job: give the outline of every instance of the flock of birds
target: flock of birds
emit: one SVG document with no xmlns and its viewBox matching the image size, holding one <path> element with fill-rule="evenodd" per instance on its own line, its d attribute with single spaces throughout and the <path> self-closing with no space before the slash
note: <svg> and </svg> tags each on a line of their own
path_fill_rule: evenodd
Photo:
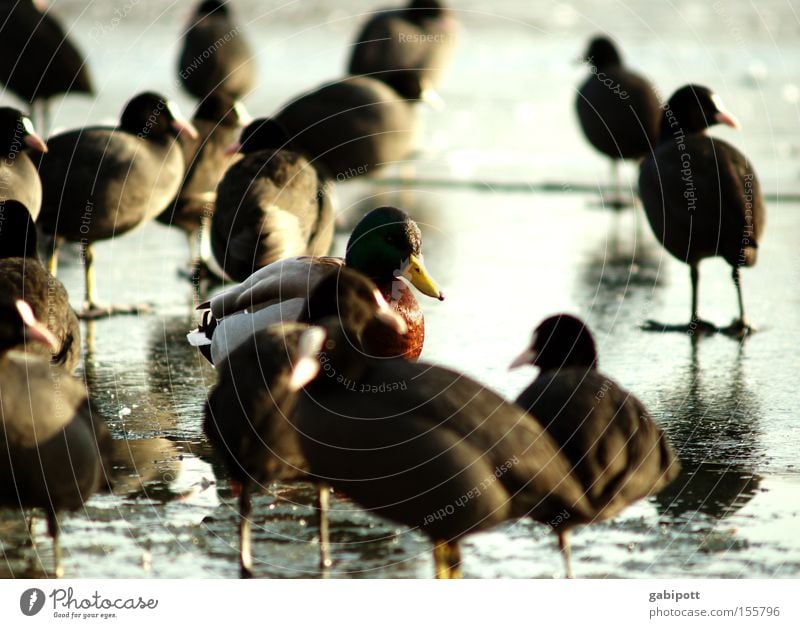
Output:
<svg viewBox="0 0 800 628">
<path fill-rule="evenodd" d="M 555 531 L 570 576 L 568 533 L 575 527 L 612 518 L 631 503 L 658 492 L 675 478 L 681 466 L 667 438 L 638 399 L 600 370 L 592 333 L 581 320 L 562 313 L 538 324 L 531 341 L 512 366 L 536 365 L 540 375 L 513 403 L 457 371 L 418 361 L 425 338 L 424 316 L 411 286 L 433 299 L 445 298 L 423 263 L 421 229 L 399 208 L 381 206 L 364 215 L 351 234 L 344 258 L 327 257 L 334 233 L 336 181 L 371 174 L 385 164 L 405 159 L 416 145 L 418 101 L 439 102 L 434 90 L 453 50 L 459 23 L 439 0 L 413 0 L 404 8 L 375 12 L 356 38 L 347 77 L 297 96 L 271 117 L 252 121 L 240 103 L 256 79 L 253 56 L 225 1 L 206 0 L 199 5 L 184 36 L 178 71 L 182 84 L 200 102 L 190 123 L 165 96 L 147 91 L 126 103 L 117 126 L 80 128 L 41 139 L 26 112 L 0 108 L 0 144 L 7 158 L 0 164 L 0 450 L 0 506 L 44 510 L 54 544 L 55 574 L 61 576 L 58 511 L 79 508 L 94 492 L 110 487 L 109 433 L 83 383 L 72 376 L 80 360 L 80 317 L 90 318 L 139 308 L 99 304 L 94 286 L 92 246 L 154 219 L 187 232 L 195 276 L 220 275 L 233 284 L 202 305 L 202 321 L 187 337 L 217 369 L 218 379 L 205 404 L 204 431 L 225 463 L 240 504 L 240 573 L 252 576 L 251 493 L 273 481 L 305 480 L 317 484 L 321 567 L 332 564 L 327 513 L 332 489 L 375 514 L 424 532 L 433 542 L 436 577 L 460 576 L 459 541 L 465 536 L 513 518 L 530 517 Z M 739 268 L 754 264 L 765 215 L 757 178 L 747 159 L 732 146 L 705 134 L 710 125 L 739 124 L 710 89 L 696 85 L 683 86 L 663 106 L 649 82 L 627 69 L 610 39 L 594 39 L 584 57 L 592 72 L 578 91 L 577 116 L 589 142 L 613 160 L 640 159 L 640 195 L 654 234 L 669 252 L 690 266 L 693 291 L 690 324 L 663 328 L 744 335 L 751 332 L 742 303 Z M 48 101 L 67 93 L 93 93 L 84 59 L 50 14 L 23 0 L 2 4 L 0 82 L 30 104 L 39 124 L 48 125 Z M 731 265 L 740 303 L 739 318 L 722 330 L 698 317 L 698 263 L 720 255 Z M 85 270 L 85 307 L 76 314 L 55 274 L 60 242 L 79 243 Z M 47 267 L 38 260 L 40 247 L 50 259 Z"/>
</svg>

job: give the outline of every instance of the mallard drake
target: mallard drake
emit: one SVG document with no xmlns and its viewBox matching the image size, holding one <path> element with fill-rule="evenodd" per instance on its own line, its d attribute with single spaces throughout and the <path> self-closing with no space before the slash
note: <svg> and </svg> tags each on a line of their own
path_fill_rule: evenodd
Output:
<svg viewBox="0 0 800 628">
<path fill-rule="evenodd" d="M 413 292 L 399 277 L 404 277 L 423 294 L 442 300 L 444 296 L 428 273 L 423 263 L 421 233 L 416 223 L 402 210 L 391 207 L 381 207 L 371 211 L 362 218 L 350 236 L 345 258 L 325 257 L 318 258 L 302 257 L 279 261 L 259 270 L 240 284 L 221 293 L 199 308 L 204 310 L 202 325 L 188 335 L 190 343 L 201 348 L 205 356 L 214 364 L 255 332 L 277 322 L 297 320 L 305 307 L 305 299 L 314 286 L 332 270 L 344 265 L 359 271 L 375 282 L 389 304 L 404 318 L 409 330 L 407 334 L 399 336 L 377 326 L 366 331 L 368 344 L 373 355 L 390 356 L 398 355 L 415 360 L 421 353 L 425 336 L 424 316 Z"/>
<path fill-rule="evenodd" d="M 57 350 L 51 353 L 50 347 L 42 343 L 26 343 L 23 350 L 48 357 L 54 364 L 62 366 L 70 373 L 74 372 L 80 360 L 80 325 L 76 314 L 70 305 L 67 291 L 61 282 L 50 274 L 38 258 L 36 228 L 32 217 L 25 206 L 15 201 L 0 201 L 0 214 L 2 226 L 0 230 L 0 294 L 4 294 L 13 299 L 24 299 L 32 309 L 34 314 L 43 321 L 57 341 Z"/>
<path fill-rule="evenodd" d="M 306 375 L 301 369 L 296 371 L 300 339 L 305 331 L 318 320 L 334 314 L 356 322 L 374 319 L 400 333 L 405 330 L 404 322 L 387 304 L 373 283 L 356 271 L 342 267 L 332 272 L 315 287 L 308 300 L 308 308 L 301 322 L 274 325 L 258 331 L 217 363 L 218 382 L 210 394 L 205 408 L 204 431 L 222 459 L 239 492 L 240 520 L 240 565 L 243 578 L 252 576 L 252 555 L 250 547 L 250 496 L 253 491 L 277 479 L 288 481 L 308 478 L 308 470 L 293 427 L 289 419 L 296 401 L 297 381 Z M 327 487 L 320 487 L 321 566 L 328 566 L 330 561 L 327 546 Z"/>
<path fill-rule="evenodd" d="M 25 342 L 43 342 L 52 351 L 58 350 L 58 341 L 48 329 L 36 319 L 29 305 L 23 301 L 14 300 L 3 294 L 0 298 L 0 447 L 0 505 L 13 508 L 43 508 L 46 512 L 49 532 L 54 546 L 55 576 L 62 577 L 63 570 L 60 560 L 58 511 L 80 509 L 91 495 L 108 484 L 109 457 L 111 437 L 101 417 L 90 404 L 85 387 L 80 381 L 41 358 L 11 350 Z"/>
<path fill-rule="evenodd" d="M 255 58 L 238 25 L 234 23 L 228 3 L 218 0 L 204 0 L 197 6 L 183 37 L 183 45 L 179 56 L 177 71 L 180 83 L 188 93 L 201 100 L 213 92 L 221 92 L 236 100 L 240 99 L 253 89 L 256 78 Z"/>
<path fill-rule="evenodd" d="M 335 211 L 335 198 L 333 185 L 326 173 L 313 165 L 301 154 L 293 150 L 285 131 L 275 121 L 265 118 L 254 121 L 242 131 L 240 143 L 230 147 L 229 151 L 239 151 L 243 156 L 226 171 L 217 188 L 216 208 L 211 219 L 210 232 L 211 249 L 218 264 L 230 278 L 242 282 L 255 271 L 281 259 L 302 255 L 320 256 L 328 254 L 333 239 Z"/>
<path fill-rule="evenodd" d="M 307 352 L 298 354 L 296 370 L 306 373 L 307 382 L 298 398 L 293 417 L 301 447 L 313 478 L 342 492 L 370 512 L 424 532 L 433 542 L 436 577 L 453 578 L 460 576 L 459 542 L 465 535 L 487 529 L 506 520 L 526 516 L 555 527 L 563 520 L 590 517 L 591 511 L 579 482 L 570 472 L 570 465 L 543 427 L 521 407 L 508 402 L 480 383 L 459 372 L 429 364 L 397 358 L 374 358 L 361 350 L 366 325 L 356 326 L 336 315 L 319 322 L 326 334 L 315 345 L 305 335 L 320 334 L 316 326 L 302 336 L 298 345 Z"/>
<path fill-rule="evenodd" d="M 688 85 L 676 90 L 665 107 L 661 122 L 661 135 L 658 147 L 640 166 L 639 187 L 646 215 L 656 237 L 671 255 L 690 266 L 692 287 L 691 318 L 689 325 L 670 328 L 690 332 L 717 331 L 717 326 L 700 319 L 698 309 L 699 264 L 704 258 L 720 256 L 732 267 L 732 276 L 738 296 L 739 317 L 724 331 L 738 336 L 747 334 L 752 330 L 746 319 L 740 280 L 740 267 L 754 265 L 765 222 L 766 212 L 758 178 L 749 160 L 739 151 L 727 142 L 706 135 L 707 127 L 717 124 L 738 128 L 740 123 L 726 110 L 719 97 L 706 86 Z M 666 328 L 655 323 L 657 330 Z"/>
<path fill-rule="evenodd" d="M 592 71 L 578 91 L 576 99 L 576 111 L 584 135 L 594 148 L 611 159 L 617 206 L 621 206 L 621 193 L 618 168 L 619 160 L 639 160 L 649 154 L 657 144 L 661 111 L 658 95 L 648 80 L 624 66 L 617 47 L 607 36 L 593 38 L 583 58 Z"/>
<path fill-rule="evenodd" d="M 455 47 L 458 23 L 448 8 L 437 0 L 411 0 L 406 7 L 375 12 L 367 21 L 356 38 L 349 63 L 348 72 L 353 75 L 364 75 L 381 80 L 401 94 L 408 90 L 406 86 L 416 84 L 421 87 L 420 98 L 433 104 L 441 101 L 434 91 L 450 61 Z"/>
<path fill-rule="evenodd" d="M 569 461 L 573 475 L 581 484 L 583 493 L 592 511 L 588 520 L 575 517 L 556 529 L 566 565 L 567 574 L 570 578 L 568 532 L 573 526 L 610 519 L 634 502 L 659 492 L 677 477 L 681 467 L 666 436 L 639 400 L 598 369 L 598 359 L 592 334 L 582 321 L 569 315 L 561 314 L 546 319 L 536 328 L 531 344 L 512 363 L 511 368 L 530 364 L 541 368 L 540 373 L 533 383 L 518 396 L 516 403 L 536 417 Z"/>
<path fill-rule="evenodd" d="M 182 132 L 196 138 L 197 133 L 191 123 L 182 119 L 174 103 L 155 93 L 145 92 L 133 98 L 125 107 L 118 127 L 88 127 L 62 133 L 48 139 L 48 152 L 39 157 L 38 167 L 43 189 L 42 209 L 36 225 L 54 238 L 50 255 L 50 271 L 55 275 L 59 241 L 64 240 L 78 242 L 82 245 L 85 276 L 85 304 L 81 316 L 94 317 L 119 312 L 131 312 L 131 307 L 100 306 L 95 301 L 91 244 L 97 241 L 119 236 L 157 216 L 177 194 L 185 172 L 184 157 L 176 136 Z"/>
</svg>

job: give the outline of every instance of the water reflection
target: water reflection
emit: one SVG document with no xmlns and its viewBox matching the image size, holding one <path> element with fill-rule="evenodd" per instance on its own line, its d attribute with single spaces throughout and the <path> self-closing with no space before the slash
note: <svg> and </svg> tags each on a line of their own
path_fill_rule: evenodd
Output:
<svg viewBox="0 0 800 628">
<path fill-rule="evenodd" d="M 663 405 L 666 410 L 663 421 L 679 454 L 683 467 L 679 477 L 656 497 L 659 510 L 667 519 L 688 523 L 705 518 L 715 521 L 729 516 L 749 502 L 758 490 L 761 480 L 755 470 L 765 457 L 760 440 L 760 401 L 748 386 L 743 371 L 743 345 L 739 345 L 730 368 L 716 360 L 707 367 L 700 367 L 698 355 L 704 348 L 702 339 L 692 342 L 690 363 L 675 387 L 666 394 Z"/>
<path fill-rule="evenodd" d="M 574 289 L 574 301 L 581 304 L 584 311 L 591 312 L 590 321 L 599 329 L 609 329 L 621 319 L 629 326 L 639 324 L 646 312 L 654 292 L 663 287 L 661 255 L 657 245 L 652 239 L 645 236 L 642 225 L 643 218 L 639 209 L 635 208 L 627 212 L 614 212 L 609 215 L 607 233 L 583 256 Z"/>
</svg>

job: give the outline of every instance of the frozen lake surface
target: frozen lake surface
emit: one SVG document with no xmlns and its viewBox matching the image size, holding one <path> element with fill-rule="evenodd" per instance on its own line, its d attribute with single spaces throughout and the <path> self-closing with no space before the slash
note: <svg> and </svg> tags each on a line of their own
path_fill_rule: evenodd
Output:
<svg viewBox="0 0 800 628">
<path fill-rule="evenodd" d="M 389 203 L 406 209 L 423 227 L 426 264 L 449 298 L 442 303 L 423 300 L 429 333 L 423 359 L 458 368 L 512 398 L 535 376 L 532 369 L 508 372 L 507 365 L 529 340 L 533 326 L 549 314 L 565 310 L 586 318 L 598 339 L 601 368 L 640 397 L 669 434 L 685 467 L 680 478 L 659 497 L 637 504 L 612 521 L 577 531 L 573 539 L 573 567 L 576 577 L 796 577 L 800 571 L 797 374 L 800 370 L 800 252 L 800 148 L 799 113 L 800 20 L 790 2 L 597 3 L 581 0 L 569 3 L 459 1 L 463 30 L 455 62 L 441 90 L 447 109 L 426 112 L 424 145 L 415 164 L 385 174 L 407 177 L 407 183 L 352 182 L 339 186 L 343 225 L 351 225 L 367 209 Z M 115 435 L 120 463 L 118 494 L 92 497 L 85 510 L 63 517 L 64 566 L 68 577 L 238 577 L 236 509 L 224 470 L 201 433 L 202 403 L 216 373 L 185 341 L 185 332 L 195 325 L 193 287 L 178 275 L 188 256 L 182 233 L 154 224 L 96 247 L 98 294 L 108 301 L 154 303 L 153 313 L 84 324 L 84 377 Z M 689 272 L 660 248 L 639 209 L 616 214 L 601 207 L 593 187 L 607 183 L 608 165 L 582 140 L 573 112 L 574 91 L 587 70 L 573 63 L 591 34 L 604 30 L 617 37 L 630 64 L 651 77 L 666 96 L 684 82 L 713 86 L 743 123 L 743 131 L 713 130 L 751 157 L 768 196 L 768 224 L 756 267 L 742 272 L 748 315 L 760 331 L 741 343 L 722 336 L 690 341 L 685 335 L 642 332 L 643 321 L 685 322 L 689 312 Z M 82 2 L 63 0 L 51 3 L 86 51 L 100 93 L 96 101 L 68 98 L 56 109 L 55 124 L 62 129 L 116 118 L 127 97 L 147 88 L 174 95 L 188 115 L 193 107 L 174 80 L 178 39 L 192 2 Z M 246 103 L 254 116 L 267 115 L 295 94 L 340 74 L 363 13 L 381 2 L 264 2 L 241 0 L 234 3 L 244 31 L 258 52 L 261 85 Z M 364 514 L 346 501 L 335 500 L 332 526 L 334 577 L 429 577 L 433 571 L 425 537 Z M 317 530 L 310 487 L 275 485 L 254 500 L 255 575 L 267 577 L 318 577 Z M 555 538 L 524 520 L 470 537 L 462 544 L 466 577 L 561 577 L 562 565 Z M 43 576 L 53 560 L 42 522 L 38 526 L 39 555 L 25 545 L 25 523 L 17 512 L 0 511 L 0 576 Z M 716 259 L 702 265 L 701 313 L 720 326 L 737 312 L 728 266 Z M 78 305 L 82 294 L 82 272 L 76 259 L 63 259 L 58 273 Z M 553 191 L 525 190 L 525 183 L 556 182 Z M 448 187 L 417 184 L 417 177 L 454 182 Z M 334 253 L 343 253 L 347 228 L 337 237 Z M 115 25 L 113 9 L 127 7 L 126 16 Z M 514 184 L 475 187 L 474 182 Z M 624 172 L 634 182 L 635 168 Z"/>
</svg>

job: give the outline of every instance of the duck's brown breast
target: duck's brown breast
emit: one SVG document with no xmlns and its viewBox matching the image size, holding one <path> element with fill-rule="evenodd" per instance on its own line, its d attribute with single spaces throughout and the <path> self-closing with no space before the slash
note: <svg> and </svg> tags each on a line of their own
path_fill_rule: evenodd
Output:
<svg viewBox="0 0 800 628">
<path fill-rule="evenodd" d="M 425 330 L 424 315 L 411 288 L 405 283 L 399 280 L 395 280 L 388 286 L 381 286 L 381 291 L 391 307 L 402 316 L 408 327 L 408 332 L 404 335 L 398 334 L 381 323 L 377 321 L 370 324 L 364 332 L 364 343 L 372 355 L 380 357 L 403 357 L 410 360 L 416 360 L 421 353 L 424 344 Z"/>
</svg>

